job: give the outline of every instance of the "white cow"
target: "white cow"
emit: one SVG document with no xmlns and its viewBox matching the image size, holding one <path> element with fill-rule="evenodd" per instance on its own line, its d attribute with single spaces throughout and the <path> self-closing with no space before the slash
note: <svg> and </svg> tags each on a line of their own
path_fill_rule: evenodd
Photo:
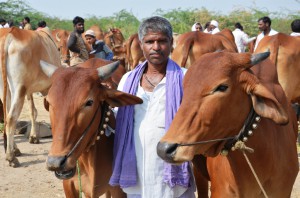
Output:
<svg viewBox="0 0 300 198">
<path fill-rule="evenodd" d="M 21 154 L 14 141 L 14 133 L 16 126 L 16 122 L 21 112 L 24 102 L 25 95 L 30 102 L 31 114 L 31 119 L 32 125 L 30 135 L 30 143 L 38 143 L 39 141 L 35 125 L 35 121 L 37 116 L 37 112 L 33 102 L 32 93 L 37 92 L 47 91 L 51 84 L 50 80 L 42 71 L 40 67 L 40 59 L 45 60 L 55 65 L 61 65 L 59 53 L 51 35 L 51 33 L 44 30 L 39 31 L 23 30 L 16 28 L 7 28 L 3 29 L 0 29 L 0 65 L 1 69 L 0 82 L 0 96 L 3 103 L 4 115 L 6 125 L 5 128 L 5 134 L 7 137 L 6 159 L 9 163 L 10 166 L 15 167 L 19 166 L 19 162 L 16 157 Z"/>
</svg>

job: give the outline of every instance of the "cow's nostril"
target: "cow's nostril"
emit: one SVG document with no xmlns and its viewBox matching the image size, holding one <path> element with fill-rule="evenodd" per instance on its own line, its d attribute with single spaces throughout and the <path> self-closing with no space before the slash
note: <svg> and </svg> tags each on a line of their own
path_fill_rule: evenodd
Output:
<svg viewBox="0 0 300 198">
<path fill-rule="evenodd" d="M 173 158 L 176 152 L 176 150 L 178 146 L 178 144 L 172 143 L 171 144 L 166 142 L 159 142 L 157 145 L 157 152 L 158 156 L 159 156 L 164 160 L 168 162 L 172 163 L 174 162 Z"/>
</svg>

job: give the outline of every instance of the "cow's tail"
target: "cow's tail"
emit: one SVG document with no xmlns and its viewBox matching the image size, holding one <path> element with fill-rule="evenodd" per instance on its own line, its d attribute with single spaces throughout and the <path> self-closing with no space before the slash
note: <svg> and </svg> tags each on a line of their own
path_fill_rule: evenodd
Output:
<svg viewBox="0 0 300 198">
<path fill-rule="evenodd" d="M 7 119 L 6 121 L 7 114 L 6 110 L 7 100 L 7 88 L 8 84 L 7 79 L 7 62 L 8 54 L 9 40 L 10 40 L 8 36 L 11 31 L 13 31 L 13 27 L 10 32 L 3 36 L 2 42 L 0 48 L 1 46 L 1 61 L 2 65 L 1 69 L 2 71 L 3 89 L 3 106 L 4 124 L 3 134 L 4 142 L 4 148 L 6 153 L 7 145 L 7 138 L 6 129 Z"/>
<path fill-rule="evenodd" d="M 192 48 L 194 44 L 194 40 L 193 37 L 191 37 L 187 39 L 187 42 L 185 42 L 182 48 L 182 59 L 180 65 L 182 67 L 186 67 L 187 60 L 189 56 L 190 51 Z"/>
<path fill-rule="evenodd" d="M 131 69 L 133 62 L 131 54 L 131 46 L 133 41 L 135 37 L 133 34 L 128 40 L 128 42 L 126 46 L 126 53 L 127 65 L 127 69 L 128 71 L 131 70 Z"/>
</svg>

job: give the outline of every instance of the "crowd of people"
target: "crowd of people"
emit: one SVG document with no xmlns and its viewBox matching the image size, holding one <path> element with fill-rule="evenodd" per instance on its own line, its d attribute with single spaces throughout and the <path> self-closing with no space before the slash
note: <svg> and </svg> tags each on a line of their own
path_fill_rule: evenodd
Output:
<svg viewBox="0 0 300 198">
<path fill-rule="evenodd" d="M 257 48 L 258 44 L 264 36 L 270 36 L 278 34 L 279 33 L 275 30 L 271 28 L 271 20 L 268 16 L 264 16 L 258 20 L 258 28 L 260 32 L 257 36 L 249 38 L 248 34 L 244 32 L 244 29 L 240 22 L 235 23 L 234 28 L 235 28 L 232 32 L 234 36 L 236 45 L 239 53 L 245 52 L 246 46 L 251 42 L 255 40 L 255 43 L 254 50 Z M 197 22 L 192 25 L 191 31 L 200 31 L 205 33 L 214 34 L 220 32 L 219 27 L 219 23 L 215 20 L 213 20 L 206 23 L 204 29 L 201 24 L 202 23 Z M 292 33 L 289 35 L 294 36 L 300 36 L 300 19 L 295 19 L 291 24 L 291 27 Z"/>
</svg>

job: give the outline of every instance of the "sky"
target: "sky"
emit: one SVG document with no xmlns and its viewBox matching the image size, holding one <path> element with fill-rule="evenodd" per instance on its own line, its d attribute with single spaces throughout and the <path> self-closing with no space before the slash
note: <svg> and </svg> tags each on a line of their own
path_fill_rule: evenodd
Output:
<svg viewBox="0 0 300 198">
<path fill-rule="evenodd" d="M 189 9 L 198 9 L 205 8 L 210 11 L 213 11 L 218 13 L 227 14 L 238 8 L 257 8 L 261 10 L 266 10 L 272 12 L 276 11 L 283 12 L 291 12 L 300 10 L 300 0 L 153 0 L 149 1 L 143 0 L 70 0 L 25 0 L 25 2 L 33 8 L 50 16 L 65 19 L 72 19 L 76 16 L 80 16 L 84 18 L 91 16 L 102 17 L 112 16 L 120 11 L 124 9 L 130 12 L 140 20 L 147 17 L 153 16 L 155 11 L 160 8 L 165 11 L 181 8 L 182 10 Z M 1 3 L 5 0 L 0 0 Z"/>
</svg>

